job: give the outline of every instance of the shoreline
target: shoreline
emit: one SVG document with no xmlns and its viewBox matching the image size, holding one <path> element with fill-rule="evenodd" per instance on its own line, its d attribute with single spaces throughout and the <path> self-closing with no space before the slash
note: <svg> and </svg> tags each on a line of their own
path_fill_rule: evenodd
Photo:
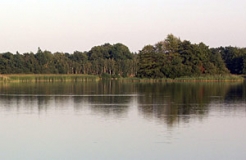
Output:
<svg viewBox="0 0 246 160">
<path fill-rule="evenodd" d="M 241 75 L 207 75 L 201 76 L 185 77 L 181 77 L 173 79 L 167 78 L 155 79 L 141 78 L 133 77 L 121 78 L 123 77 L 117 78 L 105 78 L 95 75 L 74 74 L 2 74 L 4 75 L 0 75 L 0 82 L 79 82 L 90 81 L 111 80 L 125 81 L 134 82 L 157 82 L 161 83 L 170 82 L 231 82 L 236 81 L 236 82 L 240 81 L 244 81 L 245 78 Z"/>
</svg>

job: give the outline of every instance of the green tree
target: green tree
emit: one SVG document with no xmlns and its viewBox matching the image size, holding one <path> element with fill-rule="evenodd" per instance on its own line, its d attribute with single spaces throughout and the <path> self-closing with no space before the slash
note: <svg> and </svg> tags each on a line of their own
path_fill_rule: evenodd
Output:
<svg viewBox="0 0 246 160">
<path fill-rule="evenodd" d="M 163 73 L 161 71 L 162 63 L 161 65 L 162 59 L 161 54 L 155 52 L 155 50 L 154 46 L 150 45 L 147 45 L 140 51 L 139 55 L 139 59 L 138 66 L 139 64 L 139 69 L 137 73 L 137 77 L 144 78 L 142 77 L 153 78 L 160 78 L 164 77 Z"/>
</svg>

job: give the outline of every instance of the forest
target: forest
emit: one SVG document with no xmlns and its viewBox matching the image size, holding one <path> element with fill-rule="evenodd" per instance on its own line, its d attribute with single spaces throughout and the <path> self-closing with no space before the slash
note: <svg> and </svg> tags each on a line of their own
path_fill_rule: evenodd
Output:
<svg viewBox="0 0 246 160">
<path fill-rule="evenodd" d="M 137 53 L 132 53 L 126 45 L 119 43 L 113 45 L 108 43 L 98 46 L 91 47 L 91 50 L 82 52 L 78 51 L 71 53 L 65 53 L 59 52 L 51 53 L 50 51 L 38 49 L 36 53 L 15 53 L 15 54 L 8 52 L 0 54 L 0 74 L 83 74 L 104 76 L 113 77 L 128 77 L 151 78 L 175 78 L 187 76 L 215 75 L 238 74 L 246 74 L 246 48 L 233 47 L 231 46 L 226 47 L 210 48 L 205 43 L 193 44 L 187 40 L 182 40 L 169 33 L 164 40 L 152 45 L 146 45 Z"/>
</svg>

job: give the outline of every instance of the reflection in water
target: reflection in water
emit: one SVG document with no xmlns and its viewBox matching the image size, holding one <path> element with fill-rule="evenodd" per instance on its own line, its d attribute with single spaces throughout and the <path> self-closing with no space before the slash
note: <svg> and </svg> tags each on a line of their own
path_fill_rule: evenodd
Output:
<svg viewBox="0 0 246 160">
<path fill-rule="evenodd" d="M 19 112 L 23 111 L 33 113 L 38 112 L 36 113 L 48 112 L 51 106 L 68 109 L 73 106 L 76 113 L 86 107 L 96 114 L 100 114 L 107 116 L 123 117 L 127 116 L 128 110 L 133 106 L 138 108 L 138 112 L 144 117 L 148 119 L 157 119 L 171 126 L 175 123 L 182 121 L 187 123 L 190 119 L 197 118 L 201 119 L 207 116 L 213 107 L 218 108 L 217 102 L 224 107 L 233 102 L 234 111 L 245 102 L 245 84 L 229 83 L 126 83 L 115 81 L 101 81 L 103 82 L 63 83 L 47 83 L 15 84 L 3 84 L 0 88 L 0 92 L 1 108 L 7 111 L 15 110 Z"/>
<path fill-rule="evenodd" d="M 17 159 L 76 159 L 139 159 L 144 160 L 154 159 L 158 160 L 167 159 L 245 159 L 246 106 L 245 99 L 245 84 L 229 83 L 132 83 L 113 81 L 98 82 L 68 83 L 60 83 L 0 84 L 0 124 L 1 128 L 0 137 L 0 159 L 8 160 Z"/>
<path fill-rule="evenodd" d="M 44 111 L 48 111 L 50 107 L 54 106 L 59 108 L 60 109 L 64 108 L 69 109 L 73 106 L 75 111 L 77 112 L 81 110 L 86 107 L 97 113 L 102 113 L 106 116 L 112 114 L 119 116 L 126 113 L 129 106 L 129 102 L 131 101 L 132 96 L 136 97 L 132 95 L 126 96 L 125 94 L 123 97 L 119 96 L 114 97 L 114 96 L 101 95 L 95 96 L 76 96 L 72 95 L 62 96 L 48 96 L 50 95 L 44 96 L 45 95 L 39 96 L 29 96 L 11 95 L 7 94 L 9 95 L 1 95 L 0 99 L 1 103 L 1 110 L 10 111 L 16 110 L 18 113 L 24 111 L 30 111 L 30 113 L 34 113 L 36 112 L 41 113 Z"/>
<path fill-rule="evenodd" d="M 222 103 L 226 95 L 230 94 L 230 89 L 235 87 L 242 88 L 242 84 L 215 83 L 173 83 L 169 84 L 151 84 L 151 88 L 149 85 L 145 85 L 141 84 L 140 89 L 142 94 L 147 95 L 144 97 L 139 97 L 139 102 L 140 104 L 139 109 L 145 116 L 150 117 L 154 117 L 159 119 L 171 126 L 176 122 L 181 122 L 179 121 L 188 122 L 192 118 L 197 118 L 201 119 L 207 116 L 209 112 L 209 104 L 213 103 L 213 97 L 219 98 Z M 230 96 L 230 98 L 234 98 Z"/>
</svg>

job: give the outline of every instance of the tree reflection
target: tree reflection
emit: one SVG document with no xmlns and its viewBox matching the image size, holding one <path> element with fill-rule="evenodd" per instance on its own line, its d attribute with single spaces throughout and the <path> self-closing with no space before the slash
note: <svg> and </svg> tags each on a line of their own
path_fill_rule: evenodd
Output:
<svg viewBox="0 0 246 160">
<path fill-rule="evenodd" d="M 162 84 L 154 83 L 152 84 L 139 84 L 138 89 L 141 93 L 145 95 L 144 97 L 139 97 L 138 101 L 139 103 L 139 110 L 144 116 L 149 117 L 154 117 L 166 123 L 171 126 L 175 123 L 181 120 L 184 122 L 188 122 L 192 116 L 201 119 L 207 115 L 208 115 L 209 111 L 208 105 L 210 104 L 212 100 L 211 97 L 215 96 L 224 98 L 229 91 L 231 87 L 237 86 L 236 84 L 222 83 L 170 83 Z"/>
<path fill-rule="evenodd" d="M 62 83 L 33 83 L 1 84 L 0 89 L 0 95 L 1 109 L 10 110 L 17 110 L 17 112 L 24 108 L 25 111 L 41 113 L 47 112 L 53 108 L 64 109 L 72 109 L 76 113 L 83 112 L 84 108 L 89 109 L 93 114 L 105 116 L 112 116 L 120 118 L 126 117 L 131 107 L 137 108 L 139 113 L 145 118 L 150 119 L 155 119 L 170 126 L 180 122 L 188 123 L 191 120 L 196 118 L 201 119 L 207 117 L 213 104 L 218 103 L 240 103 L 245 102 L 246 94 L 245 95 L 246 83 L 228 83 L 210 82 L 202 83 L 200 82 L 188 83 L 134 83 L 115 81 L 100 81 L 98 82 Z"/>
<path fill-rule="evenodd" d="M 94 95 L 96 96 L 74 97 L 73 96 L 74 102 L 74 107 L 77 113 L 78 112 L 79 112 L 85 108 L 89 108 L 94 114 L 98 115 L 100 114 L 104 116 L 112 116 L 120 118 L 126 116 L 128 109 L 129 105 L 125 102 L 128 102 L 130 98 L 125 96 L 125 97 L 109 95 Z"/>
<path fill-rule="evenodd" d="M 233 101 L 243 101 L 243 103 L 246 99 L 246 83 L 241 84 L 235 85 L 230 87 L 228 92 L 227 92 L 225 96 L 225 100 L 226 102 Z"/>
</svg>

